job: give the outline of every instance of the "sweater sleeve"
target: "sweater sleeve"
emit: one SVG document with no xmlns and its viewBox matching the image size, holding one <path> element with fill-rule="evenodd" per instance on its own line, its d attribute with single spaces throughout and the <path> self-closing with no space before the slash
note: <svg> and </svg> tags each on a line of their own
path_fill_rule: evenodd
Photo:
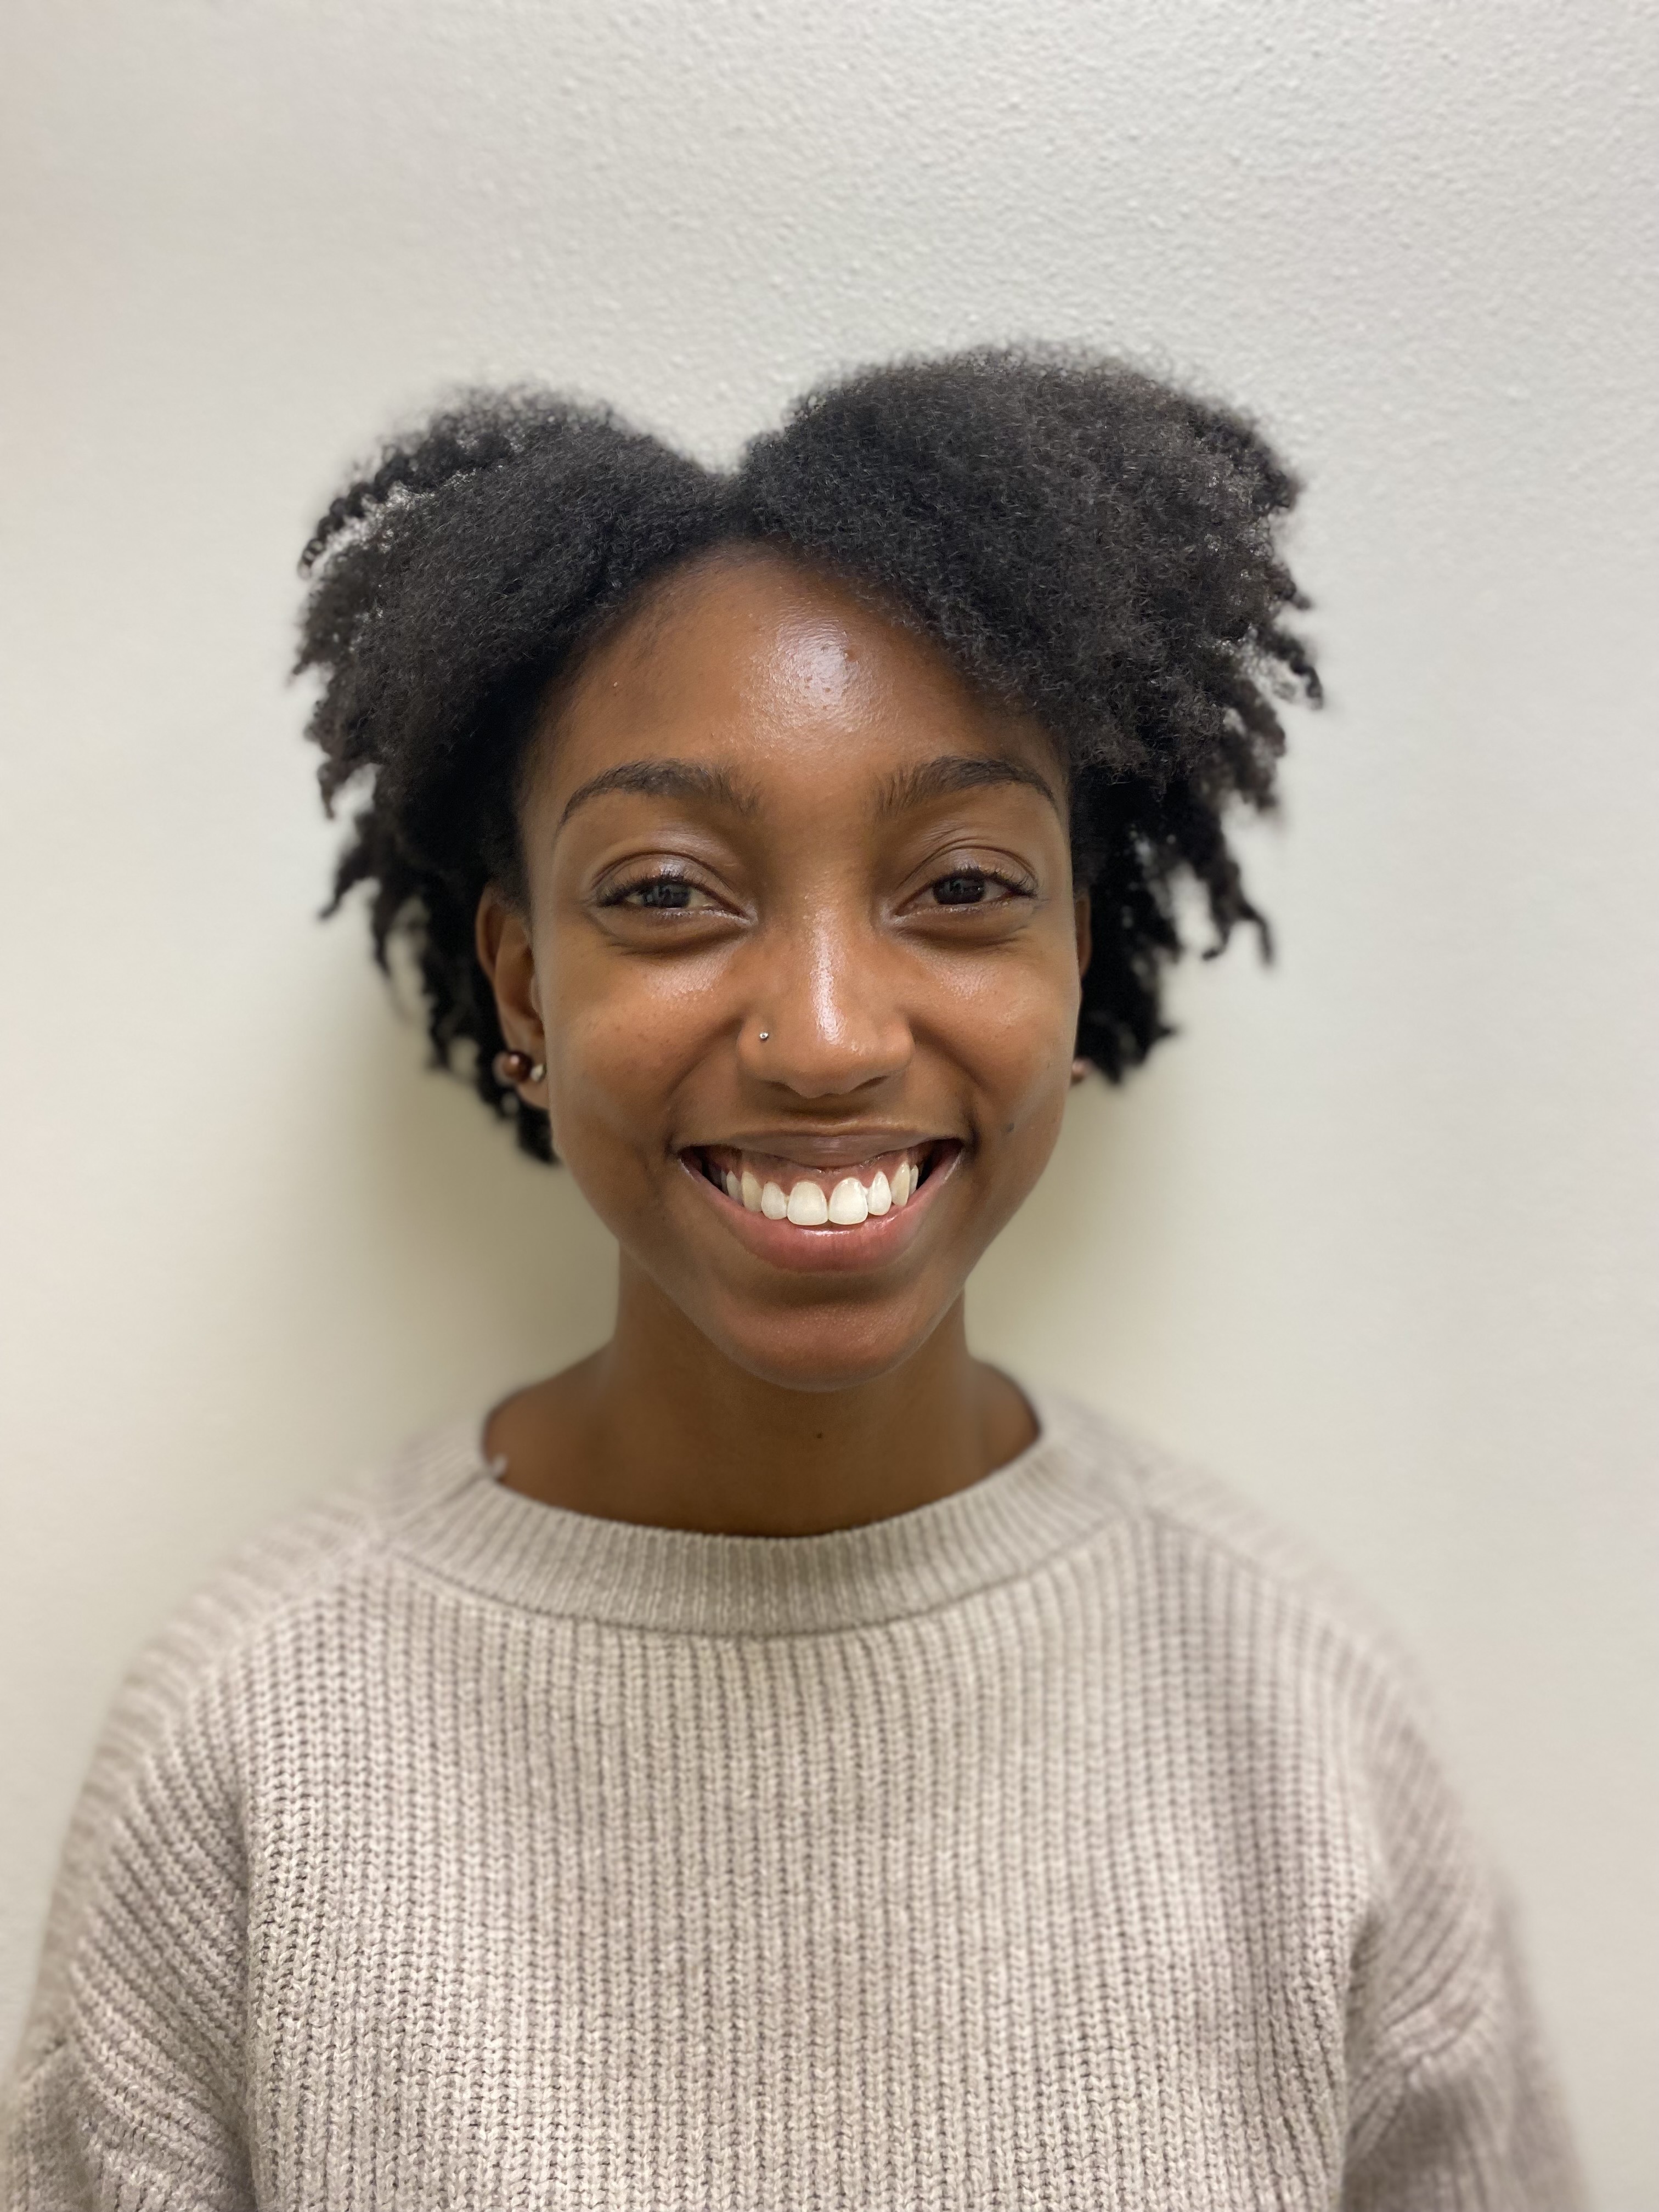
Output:
<svg viewBox="0 0 1659 2212">
<path fill-rule="evenodd" d="M 1550 2069 L 1540 2045 L 1510 1916 L 1500 1892 L 1421 1737 L 1407 1724 L 1388 1728 L 1372 1763 L 1376 1905 L 1356 1955 L 1349 2019 L 1349 2111 L 1341 2212 L 1582 2212 L 1583 2192 Z"/>
<path fill-rule="evenodd" d="M 210 1680 L 184 1698 L 172 1692 L 163 1664 L 130 1683 L 112 1715 L 72 1824 L 52 1907 L 33 2010 L 0 2115 L 0 2203 L 10 2212 L 226 2212 L 253 2204 L 241 2125 L 246 1887 L 226 1717 Z"/>
</svg>

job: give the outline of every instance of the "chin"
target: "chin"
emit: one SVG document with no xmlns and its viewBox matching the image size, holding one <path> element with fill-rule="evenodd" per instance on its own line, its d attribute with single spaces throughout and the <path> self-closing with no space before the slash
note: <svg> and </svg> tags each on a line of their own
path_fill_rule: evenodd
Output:
<svg viewBox="0 0 1659 2212">
<path fill-rule="evenodd" d="M 918 1327 L 914 1316 L 896 1317 L 890 1309 L 860 1310 L 831 1308 L 743 1317 L 750 1325 L 710 1326 L 709 1316 L 690 1314 L 715 1350 L 744 1372 L 775 1388 L 805 1393 L 830 1393 L 873 1382 L 904 1366 L 933 1332 L 945 1309 Z"/>
</svg>

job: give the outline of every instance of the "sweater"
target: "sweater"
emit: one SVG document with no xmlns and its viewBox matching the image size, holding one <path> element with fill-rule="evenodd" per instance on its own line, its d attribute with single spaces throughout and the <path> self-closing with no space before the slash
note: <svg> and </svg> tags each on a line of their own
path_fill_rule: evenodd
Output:
<svg viewBox="0 0 1659 2212">
<path fill-rule="evenodd" d="M 792 1539 L 677 1533 L 545 1507 L 501 1487 L 474 1419 L 426 1437 L 382 1475 L 292 1520 L 236 1558 L 145 1654 L 115 1705 L 68 1838 L 33 2007 L 0 2119 L 0 2202 L 11 2212 L 283 2207 L 283 2212 L 885 2212 L 886 2208 L 1344 2212 L 1567 2212 L 1578 2195 L 1496 1887 L 1431 1753 L 1407 1674 L 1340 1589 L 1222 1489 L 1057 1395 L 1036 1391 L 1037 1442 L 962 1492 L 870 1525 Z"/>
</svg>

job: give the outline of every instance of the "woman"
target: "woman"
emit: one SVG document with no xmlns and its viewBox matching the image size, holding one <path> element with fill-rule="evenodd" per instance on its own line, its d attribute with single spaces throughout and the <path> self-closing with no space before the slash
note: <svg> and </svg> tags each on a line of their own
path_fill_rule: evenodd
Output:
<svg viewBox="0 0 1659 2212">
<path fill-rule="evenodd" d="M 301 666 L 319 670 L 324 792 L 369 781 L 337 889 L 368 884 L 378 955 L 402 933 L 417 952 L 434 1045 L 539 1158 L 562 1160 L 622 1248 L 617 1331 L 599 1354 L 417 1444 L 362 1496 L 320 1508 L 246 1553 L 155 1647 L 124 1692 L 76 1821 L 9 2112 L 10 2203 L 21 2206 L 587 2207 L 1565 2207 L 1574 2190 L 1497 1902 L 1384 1644 L 1248 1512 L 1077 1407 L 975 1362 L 963 1330 L 966 1277 L 1041 1174 L 1079 1074 L 1123 1075 L 1155 1044 L 1179 878 L 1197 878 L 1220 940 L 1255 915 L 1224 837 L 1229 805 L 1271 801 L 1281 693 L 1317 690 L 1273 537 L 1295 485 L 1247 423 L 1108 362 L 991 352 L 873 371 L 820 392 L 719 475 L 592 411 L 537 396 L 481 397 L 435 421 L 333 504 L 315 537 Z"/>
</svg>

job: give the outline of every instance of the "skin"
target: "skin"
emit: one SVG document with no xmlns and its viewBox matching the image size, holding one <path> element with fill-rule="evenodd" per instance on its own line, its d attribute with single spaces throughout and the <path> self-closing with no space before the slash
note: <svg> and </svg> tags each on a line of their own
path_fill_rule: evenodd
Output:
<svg viewBox="0 0 1659 2212">
<path fill-rule="evenodd" d="M 1013 1383 L 968 1352 L 963 1295 L 971 1268 L 1030 1190 L 1054 1149 L 1069 1086 L 1089 921 L 1072 887 L 1061 762 L 1036 724 L 975 697 L 939 652 L 815 572 L 766 551 L 704 556 L 644 599 L 546 704 L 520 798 L 526 898 L 485 892 L 477 935 L 508 1044 L 546 1067 L 522 1094 L 549 1110 L 556 1150 L 621 1247 L 617 1326 L 601 1352 L 505 1401 L 485 1431 L 511 1488 L 572 1510 L 675 1528 L 762 1535 L 813 1534 L 908 1510 L 971 1485 L 1031 1443 L 1036 1423 Z M 855 1230 L 804 1230 L 744 1212 L 701 1173 L 701 1146 L 738 1146 L 831 1171 L 925 1139 L 935 1164 L 908 1206 Z"/>
</svg>

